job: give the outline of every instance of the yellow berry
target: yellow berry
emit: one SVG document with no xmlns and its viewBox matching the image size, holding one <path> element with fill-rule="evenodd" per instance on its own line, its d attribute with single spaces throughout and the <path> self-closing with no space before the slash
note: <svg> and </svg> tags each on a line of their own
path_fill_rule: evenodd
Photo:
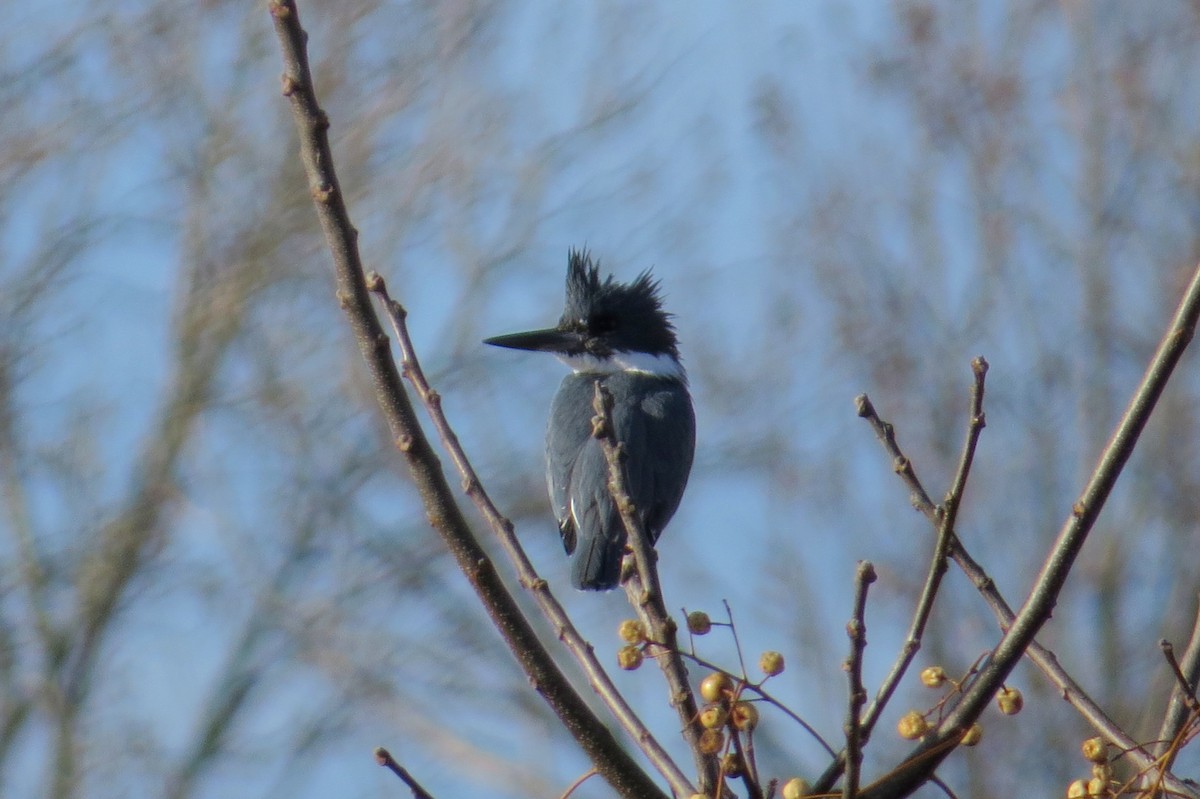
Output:
<svg viewBox="0 0 1200 799">
<path fill-rule="evenodd" d="M 779 674 L 785 669 L 785 663 L 783 655 L 776 651 L 766 651 L 761 654 L 759 662 L 760 668 L 766 676 L 774 676 Z"/>
<path fill-rule="evenodd" d="M 636 645 L 631 644 L 621 648 L 617 654 L 618 664 L 621 669 L 626 670 L 635 670 L 641 666 L 644 658 L 641 647 Z"/>
<path fill-rule="evenodd" d="M 626 619 L 621 622 L 618 629 L 618 634 L 621 639 L 629 644 L 638 644 L 643 643 L 646 639 L 644 627 L 640 621 L 635 619 Z"/>
<path fill-rule="evenodd" d="M 718 729 L 724 725 L 728 717 L 728 713 L 723 705 L 717 704 L 711 704 L 706 706 L 700 711 L 699 718 L 701 725 L 708 729 Z"/>
<path fill-rule="evenodd" d="M 1021 693 L 1018 689 L 1003 686 L 998 692 L 996 697 L 999 710 L 1006 715 L 1015 715 L 1020 712 L 1023 707 L 1023 697 Z"/>
<path fill-rule="evenodd" d="M 1098 797 L 1106 795 L 1108 785 L 1108 781 L 1094 776 L 1087 784 L 1088 792 L 1090 796 Z"/>
<path fill-rule="evenodd" d="M 1089 791 L 1087 782 L 1082 779 L 1077 779 L 1068 785 L 1067 794 L 1068 799 L 1081 799 L 1088 796 Z"/>
<path fill-rule="evenodd" d="M 1106 784 L 1112 780 L 1112 767 L 1107 763 L 1103 763 L 1093 764 L 1092 769 L 1092 778 L 1101 780 Z"/>
<path fill-rule="evenodd" d="M 931 666 L 924 669 L 920 674 L 920 680 L 926 687 L 935 688 L 941 687 L 946 681 L 947 677 L 945 670 L 939 666 Z"/>
<path fill-rule="evenodd" d="M 790 779 L 783 787 L 782 792 L 783 799 L 802 799 L 811 793 L 811 785 L 805 780 L 799 777 Z"/>
<path fill-rule="evenodd" d="M 687 626 L 689 631 L 694 635 L 704 635 L 710 632 L 712 625 L 711 620 L 707 613 L 700 611 L 695 611 L 687 614 Z"/>
<path fill-rule="evenodd" d="M 910 740 L 916 740 L 921 738 L 929 729 L 928 723 L 923 715 L 916 710 L 912 710 L 905 714 L 900 720 L 897 726 L 898 732 L 903 739 Z"/>
<path fill-rule="evenodd" d="M 753 703 L 745 701 L 739 701 L 733 706 L 731 716 L 732 722 L 735 728 L 741 731 L 751 731 L 757 727 L 759 719 L 759 713 L 756 707 Z"/>
<path fill-rule="evenodd" d="M 1082 753 L 1084 758 L 1093 763 L 1103 763 L 1107 762 L 1107 750 L 1104 742 L 1102 738 L 1098 736 L 1084 741 L 1082 745 Z"/>
<path fill-rule="evenodd" d="M 961 744 L 965 746 L 972 747 L 978 744 L 982 737 L 982 726 L 978 723 L 974 723 L 963 735 L 961 739 Z"/>
<path fill-rule="evenodd" d="M 708 702 L 716 702 L 724 700 L 727 694 L 731 692 L 733 688 L 732 681 L 728 675 L 722 672 L 714 672 L 706 677 L 700 684 L 700 693 L 703 699 Z"/>
<path fill-rule="evenodd" d="M 702 753 L 712 755 L 720 751 L 724 744 L 724 737 L 722 731 L 715 729 L 705 729 L 701 735 L 698 744 L 699 748 Z"/>
<path fill-rule="evenodd" d="M 721 765 L 721 769 L 726 776 L 737 778 L 742 775 L 742 759 L 734 752 L 729 752 L 722 758 Z"/>
</svg>

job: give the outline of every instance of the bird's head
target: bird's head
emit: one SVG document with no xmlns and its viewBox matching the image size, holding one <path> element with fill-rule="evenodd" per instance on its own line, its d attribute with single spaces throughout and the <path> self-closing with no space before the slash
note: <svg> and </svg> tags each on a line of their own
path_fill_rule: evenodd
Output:
<svg viewBox="0 0 1200 799">
<path fill-rule="evenodd" d="M 663 310 L 659 284 L 646 270 L 629 283 L 618 282 L 610 275 L 601 280 L 598 269 L 586 249 L 569 251 L 564 311 L 557 325 L 551 328 L 494 337 L 484 340 L 487 344 L 516 349 L 553 352 L 577 371 L 596 372 L 634 371 L 683 378 L 676 337 L 670 314 Z"/>
</svg>

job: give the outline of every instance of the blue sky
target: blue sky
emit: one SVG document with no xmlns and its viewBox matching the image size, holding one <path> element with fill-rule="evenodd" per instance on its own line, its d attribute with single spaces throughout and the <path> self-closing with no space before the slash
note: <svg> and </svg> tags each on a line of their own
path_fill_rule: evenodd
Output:
<svg viewBox="0 0 1200 799">
<path fill-rule="evenodd" d="M 1015 605 L 1138 376 L 1195 253 L 1196 62 L 1187 46 L 1196 27 L 1181 6 L 1141 18 L 1112 5 L 1084 12 L 1013 5 L 936 7 L 936 36 L 916 47 L 909 5 L 794 3 L 628 5 L 532 3 L 301 9 L 363 255 L 409 309 L 412 334 L 457 430 L 499 506 L 519 515 L 521 539 L 597 649 L 610 655 L 624 599 L 571 592 L 549 508 L 526 504 L 539 490 L 542 424 L 563 367 L 553 360 L 481 347 L 482 336 L 549 324 L 558 316 L 567 248 L 584 245 L 621 279 L 652 266 L 675 316 L 696 399 L 699 440 L 691 489 L 659 547 L 669 604 L 717 611 L 730 600 L 748 660 L 772 647 L 796 664 L 775 683 L 780 696 L 834 740 L 841 726 L 843 635 L 855 562 L 869 557 L 881 570 L 869 610 L 868 686 L 880 680 L 900 642 L 931 538 L 851 401 L 864 390 L 892 422 L 935 498 L 949 479 L 964 427 L 970 358 L 981 353 L 992 363 L 984 438 L 963 516 L 964 536 Z M 100 738 L 87 797 L 154 791 L 193 735 L 212 686 L 293 534 L 310 521 L 319 529 L 284 591 L 288 608 L 252 655 L 276 662 L 225 746 L 236 755 L 198 784 L 195 795 L 393 796 L 400 786 L 370 763 L 370 747 L 384 743 L 439 797 L 479 792 L 482 780 L 436 732 L 447 728 L 509 765 L 565 786 L 587 767 L 579 753 L 528 709 L 534 698 L 494 639 L 468 647 L 472 597 L 427 528 L 410 486 L 381 443 L 361 364 L 337 308 L 314 214 L 273 195 L 297 141 L 277 85 L 281 65 L 264 8 L 214 3 L 183 9 L 131 2 L 15 10 L 0 65 L 18 80 L 0 136 L 8 152 L 35 131 L 50 155 L 28 172 L 10 172 L 0 229 L 6 283 L 81 220 L 98 221 L 45 310 L 9 323 L 6 337 L 38 354 L 17 388 L 23 439 L 37 464 L 28 480 L 46 558 L 69 571 L 137 475 L 139 453 L 172 378 L 173 334 L 187 306 L 187 274 L 198 262 L 219 275 L 251 256 L 239 244 L 261 232 L 272 278 L 223 364 L 180 468 L 169 536 L 134 589 L 105 655 L 89 711 Z M 1116 645 L 1090 656 L 1105 602 L 1103 553 L 1088 559 L 1050 634 L 1092 686 L 1111 688 L 1106 657 L 1120 651 L 1119 700 L 1141 703 L 1140 681 L 1162 676 L 1154 643 L 1186 617 L 1191 571 L 1172 562 L 1193 529 L 1191 405 L 1198 383 L 1186 363 L 1170 422 L 1147 432 L 1161 449 L 1139 461 L 1098 538 L 1127 564 Z M 955 573 L 927 653 L 961 669 L 995 638 L 991 616 Z M 805 737 L 772 716 L 764 759 L 782 777 L 824 765 Z M 28 733 L 2 777 L 12 795 L 34 794 L 46 773 L 46 726 Z M 616 678 L 679 754 L 658 676 L 650 668 Z M 307 724 L 336 729 L 298 763 L 278 757 Z M 1029 740 L 1023 754 L 1047 759 L 1035 787 L 1055 790 L 1069 769 Z M 347 463 L 369 471 L 348 497 L 321 497 Z M 1065 738 L 1082 726 L 1057 705 L 1036 723 Z M 986 770 L 965 754 L 946 771 L 964 790 Z M 403 563 L 428 559 L 423 587 L 400 586 Z M 988 735 L 1018 747 L 1021 727 L 993 717 Z M 704 655 L 733 664 L 728 638 L 704 639 Z M 18 628 L 28 609 L 11 590 L 2 610 Z M 73 604 L 69 577 L 53 596 L 65 624 Z M 903 750 L 881 733 L 875 770 Z M 62 460 L 79 469 L 70 480 L 54 476 Z"/>
</svg>

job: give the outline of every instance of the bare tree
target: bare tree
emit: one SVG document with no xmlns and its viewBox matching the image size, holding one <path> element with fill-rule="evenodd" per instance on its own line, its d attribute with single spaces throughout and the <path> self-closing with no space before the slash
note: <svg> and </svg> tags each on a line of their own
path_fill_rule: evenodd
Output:
<svg viewBox="0 0 1200 799">
<path fill-rule="evenodd" d="M 1091 778 L 1071 785 L 1071 795 L 1190 793 L 1191 789 L 1169 771 L 1173 755 L 1191 736 L 1191 726 L 1175 708 L 1193 702 L 1197 666 L 1188 658 L 1180 665 L 1167 645 L 1163 648 L 1177 681 L 1161 740 L 1142 744 L 1111 719 L 1061 666 L 1055 654 L 1034 640 L 1057 604 L 1066 580 L 1200 318 L 1200 275 L 1197 271 L 1125 411 L 1045 559 L 1032 589 L 1016 613 L 957 535 L 956 520 L 984 422 L 983 395 L 987 362 L 977 357 L 967 439 L 950 489 L 941 503 L 933 502 L 897 442 L 892 426 L 881 420 L 864 394 L 858 413 L 872 422 L 912 492 L 913 502 L 937 527 L 937 544 L 906 643 L 869 709 L 862 675 L 868 587 L 877 578 L 870 564 L 860 564 L 849 631 L 853 646 L 845 667 L 850 675 L 850 707 L 844 727 L 846 745 L 813 787 L 790 781 L 784 795 L 825 795 L 842 776 L 844 796 L 903 796 L 931 781 L 949 791 L 934 772 L 957 746 L 978 744 L 978 718 L 993 697 L 1007 716 L 1022 710 L 1021 693 L 1004 684 L 1022 657 L 1028 656 L 1101 735 L 1083 751 L 1094 764 Z M 285 59 L 284 92 L 292 101 L 310 186 L 335 262 L 341 299 L 375 379 L 377 395 L 393 437 L 421 488 L 429 515 L 528 677 L 611 786 L 625 797 L 651 795 L 646 775 L 619 750 L 557 668 L 553 655 L 540 644 L 459 511 L 409 402 L 367 293 L 378 292 L 385 302 L 402 352 L 403 371 L 424 401 L 473 501 L 478 505 L 545 617 L 589 676 L 593 688 L 677 795 L 721 795 L 731 777 L 741 777 L 750 796 L 773 793 L 776 781 L 763 788 L 751 746 L 757 721 L 749 722 L 742 693 L 762 692 L 762 681 L 718 669 L 727 684 L 705 696 L 713 704 L 697 717 L 683 715 L 685 731 L 697 720 L 706 730 L 686 736 L 699 766 L 694 787 L 630 710 L 512 535 L 512 524 L 494 507 L 441 411 L 440 398 L 424 378 L 405 324 L 406 311 L 391 298 L 378 275 L 365 275 L 327 140 L 328 119 L 317 103 L 295 5 L 278 1 L 271 4 Z M 879 717 L 918 649 L 949 558 L 954 560 L 974 583 L 996 615 L 1003 635 L 929 712 L 909 711 L 900 722 L 901 737 L 919 741 L 915 749 L 883 776 L 860 790 L 863 750 Z M 637 543 L 643 536 L 631 514 L 625 518 L 636 562 L 630 596 L 636 611 L 648 613 L 626 638 L 632 645 L 666 660 L 697 657 L 677 644 L 660 595 L 656 568 Z M 1132 777 L 1116 774 L 1103 747 L 1106 741 L 1129 761 Z M 612 489 L 621 507 L 621 470 L 617 447 L 611 447 Z M 675 705 L 694 703 L 687 681 L 672 684 Z M 915 9 L 914 35 L 928 37 L 928 9 Z M 948 680 L 940 667 L 927 672 L 926 685 L 941 688 Z M 598 436 L 604 437 L 605 403 L 597 385 Z M 688 619 L 693 631 L 708 632 L 709 620 L 701 616 Z M 779 673 L 774 659 L 763 658 L 767 678 Z M 1003 86 L 997 104 L 1004 105 L 1013 87 Z M 622 658 L 625 668 L 635 667 L 641 658 Z M 726 752 L 715 771 L 710 757 Z M 1200 656 L 1200 643 L 1189 647 L 1189 656 Z"/>
<path fill-rule="evenodd" d="M 901 2 L 860 11 L 839 3 L 681 12 L 662 5 L 537 7 L 504 1 L 301 5 L 338 190 L 328 194 L 298 159 L 264 5 L 206 2 L 192 9 L 152 1 L 14 10 L 0 42 L 0 795 L 394 795 L 408 790 L 368 759 L 382 743 L 434 795 L 559 796 L 597 764 L 625 795 L 780 793 L 795 776 L 814 789 L 924 795 L 1055 794 L 1109 768 L 1112 791 L 1193 790 L 1198 380 L 1188 355 L 1141 435 L 1023 664 L 1002 680 L 1025 696 L 1013 719 L 988 708 L 976 746 L 908 762 L 965 725 L 1001 670 L 1006 603 L 1016 615 L 1186 292 L 1196 247 L 1196 10 L 1188 5 Z M 561 254 L 587 243 L 615 273 L 655 267 L 677 317 L 701 428 L 691 490 L 658 549 L 663 610 L 562 589 L 561 554 L 542 486 L 540 437 L 553 367 L 506 370 L 478 339 L 514 324 L 544 322 L 559 301 Z M 343 271 L 361 322 L 371 305 L 412 328 L 396 353 L 425 383 L 406 390 L 446 416 L 476 471 L 427 483 L 423 497 L 379 408 L 377 378 L 392 360 L 372 349 L 367 370 L 345 322 L 312 208 L 344 200 L 358 236 L 343 217 L 333 232 L 381 277 L 370 303 L 356 271 Z M 425 502 L 434 486 L 436 522 L 455 522 L 452 502 L 509 598 L 505 618 L 526 619 L 515 658 L 432 531 Z M 630 646 L 650 662 L 673 650 L 698 694 L 696 717 L 648 667 L 613 667 Z M 538 649 L 574 735 L 532 688 L 522 667 Z M 709 635 L 689 635 L 680 608 L 707 612 Z M 720 719 L 717 757 L 701 748 L 704 720 Z M 594 777 L 571 796 L 612 796 L 610 784 Z"/>
</svg>

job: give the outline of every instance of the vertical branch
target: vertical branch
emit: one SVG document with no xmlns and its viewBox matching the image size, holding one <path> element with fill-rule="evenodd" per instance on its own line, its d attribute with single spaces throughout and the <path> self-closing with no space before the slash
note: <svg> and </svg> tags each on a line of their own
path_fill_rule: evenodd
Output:
<svg viewBox="0 0 1200 799">
<path fill-rule="evenodd" d="M 1172 647 L 1165 640 L 1160 643 L 1176 678 L 1168 702 L 1167 710 L 1157 738 L 1155 753 L 1161 760 L 1161 771 L 1169 771 L 1179 750 L 1174 743 L 1186 725 L 1189 718 L 1197 709 L 1196 689 L 1200 678 L 1200 612 L 1198 612 L 1188 644 L 1181 661 L 1175 661 Z"/>
<path fill-rule="evenodd" d="M 866 692 L 862 680 L 862 663 L 866 642 L 865 608 L 869 586 L 877 579 L 873 565 L 867 561 L 861 561 L 858 565 L 855 578 L 855 592 L 852 616 L 846 627 L 851 643 L 850 653 L 845 665 L 849 682 L 849 703 L 845 725 L 846 745 L 846 770 L 842 796 L 846 799 L 854 799 L 858 794 L 860 770 L 863 755 L 862 748 L 864 740 L 860 714 L 866 699 Z"/>
<path fill-rule="evenodd" d="M 634 554 L 636 573 L 624 582 L 631 602 L 641 618 L 658 650 L 657 657 L 671 692 L 671 703 L 677 710 L 686 740 L 692 750 L 697 769 L 700 792 L 708 795 L 716 783 L 719 770 L 716 755 L 705 755 L 698 746 L 703 729 L 699 721 L 697 704 L 689 682 L 686 668 L 679 650 L 676 624 L 667 612 L 658 577 L 655 555 L 625 484 L 623 465 L 624 452 L 611 427 L 613 398 L 600 382 L 596 381 L 593 407 L 596 412 L 593 431 L 603 450 L 609 467 L 610 489 L 627 534 L 627 539 Z"/>
</svg>

